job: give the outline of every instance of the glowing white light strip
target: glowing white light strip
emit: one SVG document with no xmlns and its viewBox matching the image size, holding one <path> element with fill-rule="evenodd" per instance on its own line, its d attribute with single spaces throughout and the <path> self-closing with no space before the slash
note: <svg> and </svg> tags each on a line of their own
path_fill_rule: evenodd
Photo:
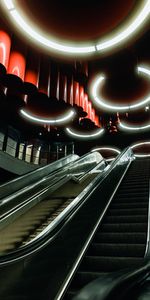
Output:
<svg viewBox="0 0 150 300">
<path fill-rule="evenodd" d="M 143 142 L 135 144 L 131 146 L 131 149 L 134 149 L 139 146 L 144 145 L 150 145 L 150 141 L 146 141 L 148 142 Z M 150 157 L 150 154 L 133 154 L 137 157 Z"/>
<path fill-rule="evenodd" d="M 5 0 L 3 1 L 6 6 L 8 10 L 14 9 L 14 5 L 12 0 Z"/>
<path fill-rule="evenodd" d="M 115 152 L 118 154 L 120 154 L 120 151 L 118 149 L 109 147 L 97 147 L 99 148 L 95 148 L 90 151 L 92 152 L 102 150 L 107 150 Z"/>
<path fill-rule="evenodd" d="M 101 75 L 101 76 L 96 79 L 93 85 L 92 90 L 92 95 L 94 100 L 98 105 L 108 109 L 115 110 L 115 111 L 126 110 L 133 109 L 138 107 L 143 106 L 147 103 L 150 102 L 150 94 L 146 99 L 139 101 L 139 102 L 132 105 L 121 106 L 113 105 L 108 104 L 101 96 L 99 97 L 97 96 L 98 92 L 98 88 L 99 90 L 101 88 L 104 81 L 105 77 Z M 148 69 L 143 67 L 139 67 L 137 68 L 138 72 L 139 72 L 143 73 L 149 76 L 150 76 L 150 69 Z"/>
<path fill-rule="evenodd" d="M 51 49 L 53 49 L 64 53 L 77 54 L 85 54 L 97 52 L 102 52 L 119 44 L 132 35 L 144 22 L 148 16 L 148 15 L 150 11 L 150 0 L 144 1 L 143 2 L 143 6 L 141 10 L 129 24 L 118 34 L 118 33 L 113 34 L 112 38 L 107 38 L 107 40 L 101 42 L 96 45 L 92 44 L 88 46 L 89 45 L 82 45 L 82 46 L 76 43 L 74 45 L 70 46 L 62 42 L 57 42 L 52 38 L 49 39 L 43 36 L 41 32 L 40 34 L 35 27 L 32 26 L 34 25 L 29 23 L 29 20 L 25 20 L 25 19 L 21 14 L 21 13 L 17 11 L 17 8 L 13 0 L 0 0 L 4 2 L 2 2 L 6 7 L 9 11 L 11 15 L 14 20 L 25 33 L 39 43 Z"/>
<path fill-rule="evenodd" d="M 150 1 L 145 1 L 145 4 L 143 8 L 139 14 L 131 24 L 129 24 L 127 28 L 122 31 L 117 35 L 111 38 L 111 39 L 98 44 L 96 47 L 99 50 L 103 50 L 107 48 L 109 48 L 115 46 L 115 45 L 120 43 L 129 37 L 132 33 L 136 31 L 136 30 L 145 20 L 148 15 L 149 15 L 150 11 Z"/>
<path fill-rule="evenodd" d="M 121 122 L 120 121 L 119 127 L 120 127 L 128 131 L 134 131 L 141 130 L 145 130 L 150 128 L 150 124 L 144 126 L 136 127 L 138 126 L 135 127 L 129 126 Z"/>
<path fill-rule="evenodd" d="M 95 130 L 97 131 L 91 134 L 87 134 L 83 133 L 81 134 L 77 132 L 72 130 L 73 129 L 67 128 L 66 127 L 66 131 L 71 135 L 75 137 L 82 138 L 84 139 L 96 137 L 101 135 L 104 131 L 104 129 L 103 129 Z"/>
<path fill-rule="evenodd" d="M 30 113 L 23 110 L 20 110 L 21 114 L 27 118 L 31 120 L 39 123 L 52 124 L 56 124 L 63 123 L 70 120 L 74 115 L 76 113 L 72 110 L 68 113 L 63 115 L 62 117 L 56 119 L 44 118 L 40 118 L 31 114 Z"/>
</svg>

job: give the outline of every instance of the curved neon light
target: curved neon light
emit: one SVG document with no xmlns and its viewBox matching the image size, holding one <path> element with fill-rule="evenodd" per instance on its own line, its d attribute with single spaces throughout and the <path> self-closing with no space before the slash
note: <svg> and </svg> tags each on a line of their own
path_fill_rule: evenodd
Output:
<svg viewBox="0 0 150 300">
<path fill-rule="evenodd" d="M 119 127 L 128 131 L 134 131 L 145 130 L 150 129 L 150 124 L 144 126 L 136 127 L 138 126 L 131 127 L 133 126 L 129 126 L 121 122 L 119 123 Z"/>
<path fill-rule="evenodd" d="M 113 105 L 108 104 L 102 97 L 97 95 L 98 93 L 98 88 L 99 90 L 102 86 L 104 82 L 105 77 L 101 75 L 95 81 L 92 88 L 92 95 L 94 100 L 100 107 L 104 107 L 105 109 L 109 109 L 117 111 L 133 109 L 143 106 L 148 103 L 150 102 L 150 95 L 143 100 L 137 102 L 137 103 L 130 105 L 121 106 Z M 150 69 L 144 68 L 146 67 L 142 67 L 138 66 L 137 69 L 138 73 L 140 72 L 145 75 L 150 77 Z"/>
<path fill-rule="evenodd" d="M 104 52 L 104 51 L 114 47 L 130 37 L 134 33 L 143 25 L 144 25 L 145 21 L 149 14 L 150 10 L 150 0 L 143 1 L 143 6 L 137 14 L 134 19 L 130 20 L 128 24 L 120 29 L 120 33 L 113 33 L 111 38 L 106 38 L 106 39 L 94 44 L 91 41 L 90 45 L 83 45 L 75 43 L 73 45 L 69 45 L 65 42 L 61 41 L 61 42 L 54 40 L 53 37 L 50 38 L 43 36 L 43 33 L 40 33 L 38 29 L 35 28 L 33 24 L 30 23 L 28 19 L 27 20 L 20 11 L 18 11 L 17 7 L 14 2 L 14 0 L 1 0 L 2 2 L 8 10 L 12 18 L 19 27 L 29 36 L 34 40 L 39 43 L 45 46 L 51 50 L 55 50 L 63 53 L 72 54 L 86 54 L 98 52 Z"/>
<path fill-rule="evenodd" d="M 92 152 L 102 150 L 107 150 L 115 152 L 118 154 L 120 154 L 120 151 L 118 149 L 109 147 L 97 147 L 99 148 L 95 148 L 90 151 Z"/>
<path fill-rule="evenodd" d="M 100 136 L 104 131 L 104 129 L 99 129 L 94 132 L 95 133 L 90 134 L 86 134 L 84 133 L 80 134 L 80 133 L 69 128 L 66 128 L 67 133 L 68 133 L 72 136 L 83 139 L 92 138 L 94 138 Z"/>
<path fill-rule="evenodd" d="M 71 120 L 75 113 L 73 110 L 72 110 L 60 117 L 55 119 L 45 118 L 40 118 L 34 115 L 33 115 L 26 111 L 22 109 L 21 111 L 20 109 L 21 114 L 28 119 L 35 122 L 49 124 L 54 124 L 65 123 L 67 121 Z"/>
<path fill-rule="evenodd" d="M 139 146 L 144 145 L 150 145 L 150 141 L 146 141 L 148 142 L 143 142 L 135 144 L 131 146 L 131 149 L 134 149 Z M 137 157 L 150 157 L 150 154 L 133 154 Z"/>
</svg>

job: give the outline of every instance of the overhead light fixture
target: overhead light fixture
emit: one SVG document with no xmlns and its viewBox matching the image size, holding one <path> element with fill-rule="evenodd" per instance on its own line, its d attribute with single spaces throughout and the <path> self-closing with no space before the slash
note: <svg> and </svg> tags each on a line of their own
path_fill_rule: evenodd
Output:
<svg viewBox="0 0 150 300">
<path fill-rule="evenodd" d="M 106 109 L 117 111 L 123 111 L 132 110 L 145 105 L 145 104 L 150 103 L 150 95 L 149 95 L 144 99 L 139 101 L 134 104 L 130 105 L 112 105 L 107 102 L 100 94 L 100 89 L 101 89 L 104 82 L 105 77 L 102 75 L 100 75 L 94 82 L 92 86 L 92 96 L 95 103 L 102 107 Z M 150 77 L 150 69 L 143 67 L 138 66 L 137 69 L 138 73 L 140 73 Z M 99 94 L 98 92 L 99 89 Z"/>
<path fill-rule="evenodd" d="M 34 24 L 30 22 L 28 18 L 25 16 L 20 7 L 15 4 L 14 0 L 1 0 L 1 2 L 8 10 L 13 20 L 19 27 L 27 36 L 32 38 L 34 41 L 51 50 L 54 50 L 66 54 L 86 55 L 97 52 L 100 53 L 113 48 L 119 45 L 132 36 L 136 31 L 140 29 L 145 22 L 148 17 L 150 10 L 150 0 L 146 0 L 142 2 L 142 4 L 137 12 L 134 17 L 131 18 L 127 24 L 120 27 L 119 32 L 113 32 L 111 36 L 106 36 L 105 40 L 102 40 L 97 43 L 89 42 L 89 45 L 86 44 L 82 45 L 79 43 L 75 43 L 71 46 L 70 42 L 58 41 L 53 37 L 49 37 L 44 34 L 39 28 L 36 28 Z"/>
<path fill-rule="evenodd" d="M 146 126 L 142 126 L 138 127 L 140 126 L 136 126 L 132 127 L 134 126 L 129 126 L 125 124 L 120 121 L 119 126 L 121 128 L 127 131 L 135 131 L 144 130 L 142 131 L 149 129 L 150 129 L 150 124 L 144 125 Z"/>
<path fill-rule="evenodd" d="M 59 124 L 64 123 L 72 119 L 75 113 L 73 110 L 71 110 L 65 114 L 64 114 L 60 117 L 53 119 L 55 118 L 50 119 L 52 118 L 46 118 L 38 117 L 34 115 L 33 115 L 29 112 L 26 111 L 22 109 L 21 111 L 20 109 L 21 114 L 28 119 L 34 122 L 46 124 Z"/>
<path fill-rule="evenodd" d="M 150 145 L 150 141 L 145 141 L 147 142 L 142 142 L 135 144 L 130 147 L 132 150 L 138 147 L 138 146 L 149 145 Z M 137 157 L 150 157 L 150 154 L 133 154 Z"/>
<path fill-rule="evenodd" d="M 102 151 L 100 150 L 104 151 L 102 150 L 106 151 L 109 150 L 110 151 L 117 152 L 115 153 L 120 154 L 120 150 L 116 149 L 117 148 L 107 147 L 99 147 L 92 149 L 91 152 L 98 151 Z"/>
<path fill-rule="evenodd" d="M 70 135 L 77 138 L 84 139 L 95 138 L 99 136 L 103 133 L 104 133 L 104 129 L 99 129 L 90 134 L 82 133 L 81 133 L 77 131 L 75 131 L 69 128 L 66 128 L 67 133 L 69 133 L 69 135 Z"/>
</svg>

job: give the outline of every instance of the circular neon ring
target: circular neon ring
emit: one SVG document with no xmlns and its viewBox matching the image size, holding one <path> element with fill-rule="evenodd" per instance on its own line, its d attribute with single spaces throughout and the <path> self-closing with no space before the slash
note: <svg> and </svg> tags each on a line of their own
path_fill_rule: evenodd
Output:
<svg viewBox="0 0 150 300">
<path fill-rule="evenodd" d="M 95 148 L 90 151 L 92 152 L 102 150 L 107 150 L 115 152 L 118 154 L 120 154 L 120 151 L 118 149 L 109 147 L 97 147 L 99 148 Z"/>
<path fill-rule="evenodd" d="M 146 130 L 150 129 L 150 124 L 149 124 L 142 126 L 139 127 L 135 126 L 134 127 L 130 126 L 127 125 L 121 122 L 120 121 L 119 126 L 120 128 L 128 131 L 133 131 Z"/>
<path fill-rule="evenodd" d="M 52 50 L 58 51 L 64 54 L 77 54 L 79 55 L 84 54 L 89 54 L 97 52 L 103 52 L 120 44 L 130 37 L 134 33 L 143 25 L 144 25 L 145 21 L 148 17 L 150 10 L 150 0 L 143 1 L 143 6 L 140 11 L 135 17 L 133 21 L 133 18 L 125 28 L 125 26 L 117 33 L 113 34 L 111 38 L 108 39 L 107 36 L 104 40 L 100 41 L 96 44 L 90 43 L 89 45 L 85 44 L 81 45 L 81 44 L 74 43 L 74 45 L 69 45 L 65 42 L 60 42 L 56 41 L 53 37 L 49 38 L 44 36 L 43 33 L 38 33 L 41 31 L 35 28 L 33 24 L 30 23 L 28 19 L 26 20 L 25 16 L 22 15 L 15 4 L 13 0 L 1 0 L 2 3 L 9 12 L 11 17 L 20 29 L 34 40 L 49 49 Z"/>
<path fill-rule="evenodd" d="M 101 88 L 105 78 L 104 76 L 100 75 L 95 81 L 93 84 L 92 91 L 92 95 L 93 99 L 97 105 L 98 104 L 101 108 L 102 107 L 106 109 L 117 111 L 125 111 L 138 108 L 139 107 L 143 106 L 146 104 L 150 102 L 150 95 L 145 99 L 138 102 L 132 105 L 119 106 L 113 105 L 108 104 L 105 100 L 106 99 L 102 99 L 102 97 L 97 95 L 98 94 L 97 90 L 99 89 L 97 88 Z M 150 69 L 140 66 L 137 69 L 138 73 L 140 72 L 145 75 L 149 77 L 150 79 Z"/>
<path fill-rule="evenodd" d="M 61 115 L 61 117 L 53 119 L 48 118 L 44 118 L 38 117 L 34 115 L 33 115 L 26 111 L 22 109 L 21 111 L 20 109 L 21 114 L 26 118 L 34 122 L 46 124 L 52 124 L 56 125 L 54 124 L 65 123 L 67 121 L 71 120 L 75 113 L 73 110 L 71 110 L 67 113 L 63 115 Z"/>
<path fill-rule="evenodd" d="M 139 146 L 144 145 L 150 145 L 150 141 L 146 141 L 148 142 L 143 142 L 135 144 L 131 146 L 131 149 L 134 149 Z M 150 157 L 150 154 L 133 154 L 137 157 Z"/>
<path fill-rule="evenodd" d="M 74 137 L 84 139 L 95 138 L 101 135 L 104 131 L 104 129 L 99 129 L 94 132 L 95 133 L 90 134 L 80 133 L 69 128 L 66 128 L 67 133 L 69 133 L 69 135 L 74 136 Z"/>
</svg>

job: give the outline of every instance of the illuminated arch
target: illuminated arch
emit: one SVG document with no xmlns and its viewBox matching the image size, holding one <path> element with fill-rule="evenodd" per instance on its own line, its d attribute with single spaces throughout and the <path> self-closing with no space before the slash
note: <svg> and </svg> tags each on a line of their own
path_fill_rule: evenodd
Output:
<svg viewBox="0 0 150 300">
<path fill-rule="evenodd" d="M 66 128 L 67 133 L 70 133 L 68 134 L 76 138 L 83 139 L 85 140 L 86 139 L 94 138 L 99 137 L 103 132 L 104 134 L 104 129 L 101 129 L 103 128 L 97 130 L 90 134 L 82 133 L 78 131 L 73 130 L 69 128 Z"/>
<path fill-rule="evenodd" d="M 123 124 L 120 120 L 119 127 L 122 129 L 128 131 L 134 131 L 132 132 L 136 131 L 140 131 L 139 130 L 141 131 L 144 130 L 142 131 L 150 129 L 150 124 L 147 124 L 143 126 L 130 126 L 124 123 Z"/>
<path fill-rule="evenodd" d="M 132 145 L 131 144 L 131 148 L 132 150 L 138 147 L 138 146 L 145 145 L 150 145 L 150 141 L 145 141 L 147 142 L 142 142 Z M 137 157 L 150 157 L 150 154 L 133 154 Z"/>
<path fill-rule="evenodd" d="M 121 151 L 115 148 L 109 147 L 98 147 L 93 149 L 92 148 L 91 152 L 104 150 L 105 152 L 105 150 L 108 151 L 106 150 L 114 152 L 118 154 L 122 153 L 120 152 Z"/>
<path fill-rule="evenodd" d="M 45 124 L 52 124 L 52 125 L 65 123 L 66 122 L 72 119 L 75 114 L 76 113 L 72 110 L 71 110 L 65 114 L 62 115 L 57 118 L 53 119 L 55 118 L 45 118 L 36 116 L 22 109 L 21 111 L 20 109 L 21 114 L 26 118 L 34 122 Z"/>
<path fill-rule="evenodd" d="M 101 75 L 94 81 L 92 88 L 92 91 L 93 101 L 101 107 L 105 108 L 106 109 L 117 111 L 123 111 L 132 110 L 145 105 L 146 104 L 150 102 L 150 96 L 149 94 L 146 98 L 131 105 L 119 105 L 121 106 L 115 105 L 110 105 L 106 100 L 102 98 L 101 94 L 99 97 L 98 94 L 98 89 L 102 88 L 102 86 L 104 82 L 105 77 Z M 137 71 L 142 73 L 150 78 L 150 69 L 140 66 L 138 66 Z"/>
<path fill-rule="evenodd" d="M 73 45 L 66 43 L 68 42 L 60 41 L 60 42 L 56 40 L 52 37 L 46 37 L 42 32 L 41 34 L 39 29 L 38 31 L 35 27 L 29 20 L 25 18 L 15 4 L 14 0 L 1 0 L 3 5 L 8 11 L 13 20 L 21 30 L 35 41 L 39 43 L 50 50 L 57 51 L 64 54 L 70 54 L 83 55 L 94 54 L 95 52 L 100 53 L 106 51 L 115 47 L 121 44 L 126 40 L 130 38 L 140 27 L 144 25 L 145 21 L 148 17 L 150 10 L 150 0 L 142 1 L 141 9 L 136 14 L 133 20 L 133 15 L 128 23 L 128 24 L 122 26 L 119 31 L 113 33 L 111 37 L 107 37 L 103 39 L 96 43 L 90 42 L 88 44 L 74 43 Z"/>
</svg>

